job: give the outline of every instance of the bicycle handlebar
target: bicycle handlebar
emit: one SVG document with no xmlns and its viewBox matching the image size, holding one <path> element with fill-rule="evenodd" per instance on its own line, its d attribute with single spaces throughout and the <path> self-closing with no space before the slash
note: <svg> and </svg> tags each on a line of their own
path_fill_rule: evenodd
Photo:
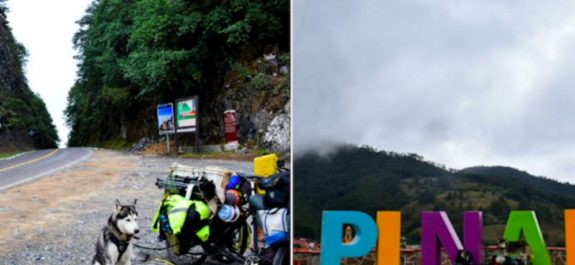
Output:
<svg viewBox="0 0 575 265">
<path fill-rule="evenodd" d="M 188 187 L 191 183 L 182 182 L 177 180 L 170 180 L 158 178 L 157 179 L 155 184 L 158 188 L 163 189 L 164 189 L 168 187 L 174 187 L 180 189 L 184 189 Z"/>
<path fill-rule="evenodd" d="M 184 189 L 191 185 L 196 185 L 201 177 L 202 176 L 195 176 L 185 177 L 176 175 L 172 175 L 170 180 L 161 178 L 157 178 L 155 185 L 161 189 L 165 189 L 169 186 L 170 187 L 174 187 L 180 189 Z M 264 179 L 266 177 L 238 172 L 236 174 L 242 178 L 243 178 L 254 184 Z M 280 168 L 280 172 L 289 172 L 289 169 L 284 168 Z"/>
</svg>

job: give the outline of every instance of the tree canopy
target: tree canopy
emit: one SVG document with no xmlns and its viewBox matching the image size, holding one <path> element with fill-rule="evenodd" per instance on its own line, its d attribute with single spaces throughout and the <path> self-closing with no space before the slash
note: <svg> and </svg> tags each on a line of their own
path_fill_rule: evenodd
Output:
<svg viewBox="0 0 575 265">
<path fill-rule="evenodd" d="M 16 145 L 21 147 L 50 148 L 56 147 L 59 140 L 55 127 L 43 101 L 39 95 L 32 92 L 28 86 L 23 70 L 27 55 L 26 47 L 15 40 L 12 34 L 8 23 L 6 17 L 7 6 L 5 0 L 0 0 L 0 126 L 0 141 L 0 145 Z"/>
<path fill-rule="evenodd" d="M 8 9 L 6 2 L 6 0 L 0 0 L 0 15 L 6 16 L 5 15 L 5 13 Z"/>
<path fill-rule="evenodd" d="M 73 40 L 78 52 L 79 68 L 77 81 L 69 93 L 66 114 L 68 125 L 72 128 L 69 145 L 83 145 L 101 142 L 119 135 L 132 133 L 123 131 L 127 125 L 136 120 L 143 126 L 151 128 L 153 121 L 147 120 L 141 115 L 153 113 L 156 104 L 173 101 L 178 98 L 194 95 L 213 100 L 217 89 L 222 86 L 223 77 L 236 62 L 252 58 L 271 48 L 289 49 L 289 0 L 265 1 L 261 0 L 203 1 L 168 0 L 96 0 L 91 4 L 83 18 L 78 21 L 80 28 Z"/>
</svg>

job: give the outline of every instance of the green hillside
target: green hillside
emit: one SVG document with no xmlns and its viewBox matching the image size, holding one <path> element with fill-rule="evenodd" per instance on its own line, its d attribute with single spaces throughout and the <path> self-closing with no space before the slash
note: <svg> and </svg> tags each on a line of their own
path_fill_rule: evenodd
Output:
<svg viewBox="0 0 575 265">
<path fill-rule="evenodd" d="M 461 232 L 463 212 L 467 210 L 481 210 L 484 214 L 485 233 L 484 238 L 487 243 L 492 243 L 502 236 L 509 211 L 517 209 L 535 210 L 549 245 L 563 245 L 563 209 L 575 207 L 575 186 L 531 175 L 522 171 L 506 167 L 475 167 L 459 171 L 446 169 L 444 166 L 432 163 L 415 154 L 400 154 L 392 152 L 380 151 L 367 147 L 341 146 L 328 155 L 322 156 L 311 152 L 294 158 L 294 213 L 295 236 L 320 239 L 321 210 L 357 210 L 364 211 L 374 216 L 377 210 L 402 210 L 402 234 L 407 237 L 409 243 L 420 243 L 420 213 L 426 210 L 441 210 L 447 212 L 456 229 Z"/>
<path fill-rule="evenodd" d="M 220 143 L 224 138 L 223 112 L 230 107 L 239 112 L 240 128 L 240 142 L 245 143 L 254 140 L 260 125 L 269 121 L 262 122 L 253 118 L 258 111 L 274 114 L 281 110 L 289 100 L 289 77 L 287 72 L 278 70 L 282 67 L 289 69 L 290 8 L 288 0 L 263 1 L 259 0 L 209 1 L 159 0 L 94 0 L 79 23 L 81 29 L 75 34 L 74 43 L 79 51 L 79 69 L 77 81 L 69 93 L 66 112 L 67 122 L 71 128 L 69 146 L 103 146 L 107 142 L 119 139 L 128 143 L 137 141 L 142 137 L 157 137 L 156 105 L 192 96 L 199 96 L 200 140 L 205 143 Z M 270 60 L 265 54 L 274 54 Z"/>
<path fill-rule="evenodd" d="M 59 140 L 56 131 L 55 127 L 43 101 L 40 96 L 32 92 L 28 86 L 27 81 L 23 73 L 23 67 L 26 60 L 27 52 L 24 46 L 16 41 L 13 36 L 7 18 L 8 12 L 4 0 L 0 0 L 0 152 L 10 152 L 24 150 L 34 148 L 51 148 L 56 147 Z"/>
</svg>

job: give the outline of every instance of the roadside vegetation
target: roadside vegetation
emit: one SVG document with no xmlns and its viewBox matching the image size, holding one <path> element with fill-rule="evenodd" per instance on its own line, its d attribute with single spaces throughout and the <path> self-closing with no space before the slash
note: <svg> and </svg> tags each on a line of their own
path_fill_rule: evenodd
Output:
<svg viewBox="0 0 575 265">
<path fill-rule="evenodd" d="M 22 152 L 8 152 L 6 153 L 0 153 L 0 160 L 3 159 L 9 158 L 19 154 Z"/>
<path fill-rule="evenodd" d="M 254 71 L 251 64 L 266 53 L 280 54 L 277 60 L 285 60 L 289 64 L 289 36 L 290 2 L 286 0 L 185 1 L 181 0 L 95 0 L 78 23 L 80 27 L 73 40 L 78 52 L 79 68 L 77 81 L 69 92 L 67 108 L 65 112 L 70 130 L 69 146 L 115 146 L 118 138 L 133 143 L 141 138 L 157 135 L 155 108 L 157 104 L 175 101 L 179 98 L 198 95 L 200 99 L 202 135 L 206 139 L 223 131 L 222 114 L 230 100 L 224 96 L 229 90 L 245 88 L 231 88 L 226 80 L 231 74 L 242 78 L 243 82 L 267 91 L 270 97 L 283 94 L 289 99 L 289 78 L 277 79 Z M 267 98 L 250 92 L 250 102 Z"/>
<path fill-rule="evenodd" d="M 59 140 L 56 129 L 43 101 L 39 95 L 32 92 L 27 83 L 23 70 L 28 54 L 26 48 L 15 40 L 8 22 L 7 17 L 9 13 L 5 0 L 0 0 L 0 152 L 8 152 L 16 150 L 22 150 L 34 148 L 52 148 L 56 147 Z"/>
</svg>

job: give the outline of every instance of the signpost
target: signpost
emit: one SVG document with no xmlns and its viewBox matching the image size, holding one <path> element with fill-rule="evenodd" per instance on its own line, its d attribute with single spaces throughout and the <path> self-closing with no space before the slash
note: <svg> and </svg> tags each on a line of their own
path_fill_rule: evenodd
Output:
<svg viewBox="0 0 575 265">
<path fill-rule="evenodd" d="M 196 151 L 199 151 L 199 135 L 198 126 L 199 128 L 198 110 L 199 104 L 197 96 L 188 98 L 180 99 L 176 101 L 176 152 L 178 152 L 178 144 L 177 137 L 178 133 L 182 133 L 191 132 L 195 133 L 195 145 Z"/>
<path fill-rule="evenodd" d="M 237 127 L 237 118 L 236 111 L 234 110 L 226 110 L 224 113 L 224 120 L 225 128 L 226 140 L 228 144 L 237 144 L 238 142 Z"/>
<path fill-rule="evenodd" d="M 197 125 L 197 108 L 198 102 L 197 97 L 190 97 L 192 98 L 181 99 L 176 101 L 177 111 L 177 124 L 178 132 L 195 132 Z"/>
<path fill-rule="evenodd" d="M 172 103 L 157 105 L 157 109 L 158 125 L 159 135 L 166 135 L 167 151 L 170 152 L 169 134 L 174 134 L 175 132 L 174 120 L 173 105 Z"/>
</svg>

